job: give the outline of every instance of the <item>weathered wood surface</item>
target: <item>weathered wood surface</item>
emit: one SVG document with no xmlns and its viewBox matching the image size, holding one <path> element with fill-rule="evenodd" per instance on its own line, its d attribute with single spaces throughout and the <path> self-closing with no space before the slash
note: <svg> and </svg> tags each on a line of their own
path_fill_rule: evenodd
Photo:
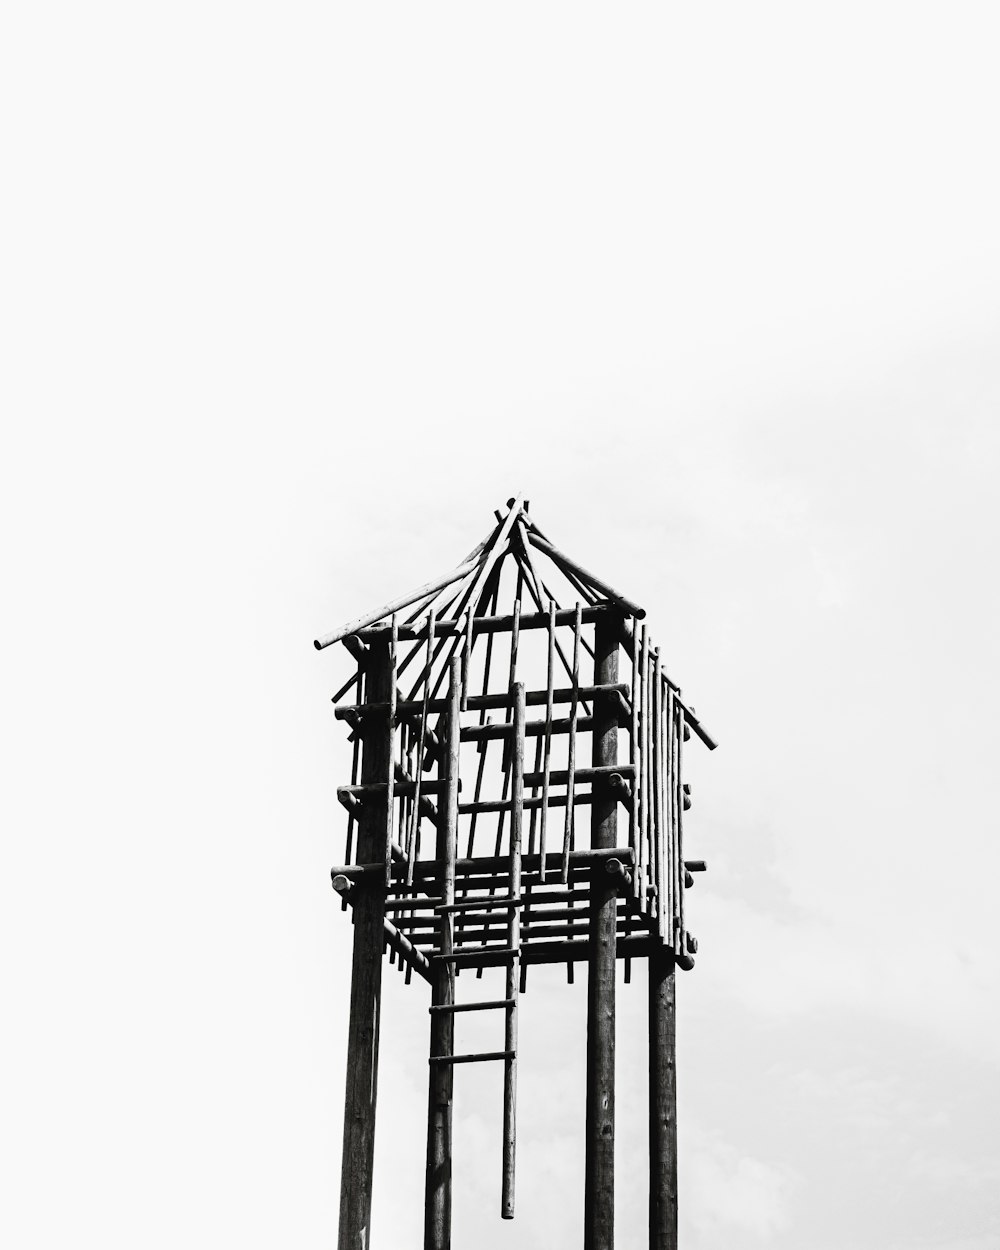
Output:
<svg viewBox="0 0 1000 1250">
<path fill-rule="evenodd" d="M 429 1078 L 424 1250 L 450 1250 L 452 1202 L 452 1139 L 454 1064 L 446 1062 L 431 1062 Z M 458 829 L 458 794 L 460 737 L 461 659 L 456 655 L 450 662 L 449 704 L 446 751 L 442 763 L 446 785 L 442 801 L 443 819 L 438 830 L 437 857 L 441 864 L 441 898 L 445 908 L 454 904 Z M 432 962 L 432 1007 L 447 1007 L 455 1002 L 455 970 L 448 958 L 452 953 L 454 936 L 454 912 L 442 910 L 439 914 L 438 948 L 444 957 Z M 437 1059 L 454 1055 L 454 1012 L 445 1010 L 431 1013 L 430 1058 Z"/>
<path fill-rule="evenodd" d="M 370 640 L 362 631 L 373 623 L 402 610 L 430 594 L 441 590 L 464 577 L 476 568 L 481 554 L 489 544 L 490 540 L 486 540 L 464 561 L 456 568 L 411 592 L 405 594 L 327 634 L 314 640 L 314 645 L 318 651 L 351 635 L 357 635 L 366 642 Z M 409 638 L 413 635 L 406 632 L 402 637 Z"/>
<path fill-rule="evenodd" d="M 559 687 L 553 690 L 553 703 L 571 703 L 576 696 L 583 702 L 604 694 L 623 695 L 630 693 L 628 685 L 615 683 L 610 689 L 599 687 L 582 687 L 575 691 L 573 687 Z M 351 722 L 359 721 L 368 715 L 384 715 L 384 709 L 377 704 L 363 703 L 338 705 L 334 710 L 335 719 Z M 469 710 L 500 710 L 509 708 L 510 695 L 505 693 L 469 696 L 467 704 Z M 423 700 L 399 701 L 396 713 L 401 717 L 410 717 L 420 714 L 424 706 Z M 546 705 L 548 697 L 546 690 L 526 691 L 526 702 L 528 706 Z M 426 705 L 428 714 L 448 713 L 448 699 L 431 698 Z M 615 705 L 620 708 L 623 723 L 627 723 L 631 715 L 626 704 L 622 701 Z"/>
<path fill-rule="evenodd" d="M 615 1057 L 615 981 L 617 909 L 617 883 L 601 864 L 592 868 L 592 905 L 590 918 L 588 993 L 584 1250 L 614 1250 Z M 591 834 L 593 848 L 604 849 L 616 846 L 618 802 L 607 777 L 617 763 L 618 712 L 606 696 L 594 701 L 593 762 L 594 770 Z M 595 686 L 615 685 L 618 680 L 618 621 L 609 615 L 595 625 Z"/>
<path fill-rule="evenodd" d="M 509 868 L 508 856 L 491 856 L 457 860 L 455 867 L 458 876 L 489 876 L 495 874 L 506 874 Z M 584 868 L 611 858 L 618 858 L 624 863 L 631 865 L 634 858 L 630 847 L 611 847 L 571 851 L 571 864 L 573 868 Z M 337 866 L 330 870 L 333 876 L 342 875 L 352 879 L 381 872 L 382 864 L 369 863 Z M 415 879 L 419 881 L 440 876 L 442 869 L 441 860 L 419 860 L 416 867 Z M 522 855 L 522 875 L 537 874 L 539 867 L 539 856 Z M 554 852 L 547 856 L 546 869 L 550 872 L 560 864 L 561 856 Z M 403 883 L 396 879 L 397 886 Z"/>
<path fill-rule="evenodd" d="M 384 863 L 386 804 L 384 799 L 363 805 L 358 815 L 358 858 L 377 865 L 378 873 L 369 874 L 357 886 L 353 902 L 354 936 L 349 1022 L 338 1246 L 340 1250 L 369 1250 L 377 1088 L 380 1005 L 385 912 Z M 374 719 L 363 737 L 361 776 L 363 784 L 386 778 L 390 765 L 385 718 L 380 726 Z M 390 673 L 389 648 L 384 642 L 372 645 L 367 662 L 367 699 L 388 706 Z"/>
<path fill-rule="evenodd" d="M 512 954 L 506 973 L 505 1050 L 509 1053 L 505 1065 L 503 1123 L 501 1218 L 513 1219 L 515 1203 L 516 1115 L 518 1014 L 521 939 L 520 908 L 513 907 L 510 913 L 507 938 Z M 512 807 L 510 862 L 510 894 L 513 899 L 521 896 L 521 858 L 524 800 L 525 691 L 523 684 L 517 683 L 514 688 L 514 730 L 512 764 Z"/>
<path fill-rule="evenodd" d="M 676 1101 L 675 992 L 674 956 L 670 947 L 658 946 L 648 959 L 649 1063 L 649 1250 L 677 1250 L 677 1134 Z"/>
<path fill-rule="evenodd" d="M 565 572 L 571 573 L 607 598 L 613 601 L 619 608 L 638 619 L 645 617 L 645 610 L 595 575 L 588 572 L 542 537 L 535 528 L 528 535 L 531 544 L 546 554 Z"/>
</svg>

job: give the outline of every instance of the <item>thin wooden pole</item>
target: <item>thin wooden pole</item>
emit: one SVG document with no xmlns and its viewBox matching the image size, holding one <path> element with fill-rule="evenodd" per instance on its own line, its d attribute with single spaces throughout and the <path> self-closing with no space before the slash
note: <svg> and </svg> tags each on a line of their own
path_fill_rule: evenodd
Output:
<svg viewBox="0 0 1000 1250">
<path fill-rule="evenodd" d="M 657 946 L 648 959 L 649 1000 L 649 1250 L 678 1250 L 677 1190 L 676 1048 L 675 1043 L 675 983 L 674 956 L 670 946 Z"/>
<path fill-rule="evenodd" d="M 568 750 L 566 812 L 564 828 L 562 883 L 569 883 L 569 858 L 574 830 L 575 811 L 574 807 L 576 759 L 576 738 L 578 723 L 577 700 L 574 696 L 571 706 Z M 579 686 L 579 672 L 581 633 L 581 605 L 577 602 L 574 626 L 573 672 L 574 692 Z M 551 733 L 551 708 L 549 708 L 547 726 Z"/>
<path fill-rule="evenodd" d="M 545 599 L 540 578 L 534 565 L 522 525 L 518 530 L 521 537 L 520 550 L 514 549 L 515 558 L 522 570 L 526 571 L 525 584 L 538 609 L 538 613 L 543 622 L 543 627 L 549 628 L 549 617 L 543 606 Z M 572 680 L 572 669 L 560 643 L 556 639 L 556 652 L 565 670 Z M 585 713 L 589 715 L 589 709 L 584 701 Z"/>
<path fill-rule="evenodd" d="M 594 575 L 585 570 L 540 536 L 537 530 L 528 534 L 529 540 L 535 547 L 544 552 L 562 569 L 571 572 L 591 587 L 619 605 L 626 612 L 638 619 L 645 618 L 645 610 Z"/>
<path fill-rule="evenodd" d="M 454 569 L 431 582 L 372 611 L 321 637 L 314 640 L 315 649 L 323 649 L 335 642 L 394 613 L 402 610 L 435 591 L 439 591 L 465 576 L 479 565 L 482 552 L 486 549 L 490 540 L 486 540 L 464 561 Z"/>
<path fill-rule="evenodd" d="M 428 1119 L 424 1250 L 451 1250 L 453 1065 L 450 1061 L 429 1064 Z M 442 760 L 445 788 L 441 806 L 442 818 L 438 831 L 437 857 L 442 863 L 441 901 L 446 908 L 454 904 L 457 850 L 460 738 L 461 656 L 454 656 L 450 662 L 449 706 L 446 745 Z M 446 910 L 439 913 L 439 951 L 445 958 L 434 960 L 432 966 L 432 1007 L 448 1007 L 454 1004 L 455 965 L 449 961 L 454 945 L 454 912 Z M 431 1011 L 430 1057 L 445 1057 L 454 1055 L 454 1013 L 449 1010 Z"/>
<path fill-rule="evenodd" d="M 673 942 L 675 952 L 682 957 L 687 957 L 686 945 L 684 883 L 683 816 L 684 802 L 682 776 L 683 732 L 683 723 L 678 723 L 675 730 L 676 770 L 675 785 L 676 855 L 675 873 L 676 907 L 676 922 L 677 928 Z"/>
<path fill-rule="evenodd" d="M 542 865 L 541 880 L 546 880 L 544 873 L 550 780 L 553 708 L 555 631 L 555 619 L 556 605 L 554 600 L 549 601 L 548 655 L 547 656 L 547 695 L 544 740 L 544 770 L 542 788 L 542 799 L 539 841 L 539 850 Z M 579 684 L 574 676 L 574 690 Z M 574 697 L 573 708 L 577 704 Z"/>
<path fill-rule="evenodd" d="M 376 1111 L 380 1007 L 385 911 L 384 871 L 380 870 L 378 877 L 369 877 L 359 886 L 353 909 L 354 937 L 350 1002 L 338 1250 L 369 1250 L 372 1241 L 370 1228 Z M 362 730 L 361 784 L 385 781 L 393 767 L 385 718 L 374 718 Z M 358 818 L 358 863 L 381 863 L 385 852 L 386 801 L 376 799 L 362 805 Z M 370 702 L 385 703 L 388 718 L 391 672 L 387 641 L 372 645 L 367 661 L 366 697 Z"/>
<path fill-rule="evenodd" d="M 420 812 L 420 794 L 427 727 L 427 717 L 428 689 L 425 684 L 423 704 L 421 712 L 417 750 L 417 761 L 415 771 L 415 790 L 410 835 L 407 841 L 407 867 L 406 884 L 412 885 L 419 830 Z M 433 650 L 434 642 L 435 613 L 431 608 L 427 624 L 427 650 L 429 658 Z"/>
<path fill-rule="evenodd" d="M 615 980 L 617 893 L 616 880 L 599 865 L 591 870 L 592 905 L 589 930 L 585 1199 L 584 1250 L 614 1250 L 615 1042 Z M 593 782 L 591 841 L 595 850 L 617 846 L 617 797 L 606 774 L 596 773 Z M 618 709 L 612 700 L 601 695 L 594 700 L 593 759 L 595 768 L 617 764 Z M 611 614 L 595 623 L 595 684 L 617 683 L 620 624 Z"/>
<path fill-rule="evenodd" d="M 387 771 L 387 792 L 384 857 L 385 869 L 385 887 L 387 892 L 391 883 L 392 863 L 392 840 L 394 817 L 394 792 L 395 770 L 394 766 L 395 746 L 395 735 L 397 719 L 397 650 L 398 626 L 396 614 L 392 614 L 389 644 L 389 710 L 387 719 L 388 751 L 390 765 Z"/>
<path fill-rule="evenodd" d="M 636 653 L 636 662 L 639 667 L 639 711 L 641 784 L 639 788 L 638 835 L 643 844 L 642 862 L 647 865 L 651 880 L 657 885 L 655 857 L 651 855 L 648 835 L 650 804 L 649 749 L 649 722 L 648 707 L 649 701 L 648 678 L 647 628 L 644 623 L 641 628 L 642 642 Z"/>
<path fill-rule="evenodd" d="M 649 868 L 645 862 L 638 818 L 641 801 L 641 785 L 645 783 L 641 775 L 640 752 L 640 707 L 639 657 L 635 656 L 632 662 L 631 717 L 630 736 L 630 759 L 633 769 L 633 801 L 629 809 L 629 843 L 635 857 L 635 895 L 645 901 L 644 891 Z"/>
<path fill-rule="evenodd" d="M 658 907 L 661 939 L 665 934 L 665 906 L 667 894 L 666 883 L 669 873 L 669 863 L 665 856 L 665 843 L 663 835 L 663 784 L 665 771 L 662 748 L 661 689 L 659 677 L 658 652 L 651 648 L 648 684 L 651 688 L 651 731 L 650 756 L 651 805 L 652 809 L 651 828 L 655 859 L 659 866 Z"/>
<path fill-rule="evenodd" d="M 516 1114 L 518 1006 L 520 959 L 520 916 L 518 907 L 511 907 L 508 924 L 508 944 L 512 954 L 506 972 L 505 1050 L 509 1056 L 505 1063 L 502 1192 L 501 1217 L 512 1220 L 514 1214 L 516 1135 Z M 521 892 L 521 860 L 523 816 L 523 784 L 526 706 L 524 685 L 518 682 L 513 689 L 514 717 L 513 768 L 513 804 L 511 820 L 510 885 L 511 899 L 519 899 Z"/>
<path fill-rule="evenodd" d="M 667 859 L 670 866 L 667 883 L 667 924 L 665 935 L 667 943 L 672 945 L 676 910 L 676 806 L 676 798 L 674 788 L 676 745 L 675 741 L 678 719 L 673 700 L 675 696 L 668 684 L 665 691 L 667 707 L 666 715 L 667 763 L 665 779 L 665 788 L 667 799 Z"/>
</svg>

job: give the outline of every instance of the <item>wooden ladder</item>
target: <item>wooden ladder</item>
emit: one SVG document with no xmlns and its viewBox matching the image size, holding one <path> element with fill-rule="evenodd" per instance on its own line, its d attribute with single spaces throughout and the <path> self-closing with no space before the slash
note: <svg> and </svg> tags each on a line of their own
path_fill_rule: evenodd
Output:
<svg viewBox="0 0 1000 1250">
<path fill-rule="evenodd" d="M 490 949 L 491 956 L 501 958 L 506 971 L 505 997 L 501 999 L 462 1003 L 453 1002 L 453 989 L 443 1002 L 431 1003 L 429 1013 L 452 1017 L 459 1013 L 502 1009 L 505 1013 L 504 1049 L 496 1051 L 462 1054 L 449 1053 L 431 1054 L 430 1065 L 449 1065 L 502 1060 L 504 1064 L 504 1101 L 501 1217 L 512 1220 L 514 1213 L 516 1126 L 517 1038 L 521 964 L 520 912 L 523 905 L 521 894 L 521 860 L 524 788 L 524 757 L 526 702 L 524 684 L 516 683 L 511 689 L 514 712 L 514 735 L 510 848 L 509 891 L 508 895 L 481 899 L 446 900 L 434 908 L 443 921 L 441 934 L 449 934 L 442 951 L 431 959 L 456 968 L 479 957 L 484 949 Z M 451 919 L 457 913 L 492 909 L 508 911 L 507 944 L 505 948 L 478 948 L 454 951 L 451 941 Z M 444 1035 L 454 1037 L 450 1028 Z"/>
</svg>

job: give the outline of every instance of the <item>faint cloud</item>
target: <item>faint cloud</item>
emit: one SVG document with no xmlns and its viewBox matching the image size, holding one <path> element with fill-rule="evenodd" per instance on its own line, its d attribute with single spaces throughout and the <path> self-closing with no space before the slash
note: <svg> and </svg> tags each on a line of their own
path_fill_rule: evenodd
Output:
<svg viewBox="0 0 1000 1250">
<path fill-rule="evenodd" d="M 965 1159 L 952 1156 L 940 1156 L 920 1155 L 914 1160 L 913 1169 L 916 1175 L 925 1181 L 950 1188 L 958 1186 L 970 1189 L 988 1189 L 994 1192 L 1000 1191 L 1000 1157 L 981 1159 Z M 1000 1247 L 1000 1239 L 992 1244 Z"/>
<path fill-rule="evenodd" d="M 769 1238 L 789 1225 L 788 1199 L 795 1184 L 795 1176 L 789 1169 L 741 1154 L 725 1143 L 715 1140 L 704 1143 L 692 1152 L 687 1168 L 687 1202 L 692 1224 L 706 1243 L 716 1243 L 719 1237 L 739 1230 L 761 1240 Z"/>
</svg>

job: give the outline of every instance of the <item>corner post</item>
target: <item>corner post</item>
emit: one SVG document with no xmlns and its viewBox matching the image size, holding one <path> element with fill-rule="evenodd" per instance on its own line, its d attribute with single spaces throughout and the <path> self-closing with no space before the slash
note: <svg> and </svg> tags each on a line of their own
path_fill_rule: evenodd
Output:
<svg viewBox="0 0 1000 1250">
<path fill-rule="evenodd" d="M 450 1250 L 452 1210 L 452 1134 L 454 1067 L 451 1062 L 430 1062 L 429 1079 L 424 1250 Z M 460 745 L 461 659 L 457 655 L 450 663 L 449 705 L 445 749 L 442 753 L 445 787 L 441 805 L 442 819 L 438 829 L 436 852 L 441 878 L 441 897 L 445 905 L 454 903 L 457 853 Z M 454 952 L 454 912 L 441 911 L 438 944 L 440 957 L 432 962 L 431 1004 L 438 1007 L 454 1005 L 455 996 L 455 965 L 448 959 Z M 454 1053 L 454 1014 L 451 1010 L 431 1011 L 430 1057 L 451 1057 Z"/>
<path fill-rule="evenodd" d="M 589 929 L 584 1250 L 614 1250 L 615 1032 L 617 883 L 600 865 L 591 870 L 591 913 Z M 611 608 L 599 617 L 595 625 L 595 685 L 615 684 L 618 679 L 618 651 L 621 620 Z M 593 764 L 597 767 L 617 764 L 618 711 L 615 699 L 596 695 L 593 712 Z M 594 780 L 591 833 L 594 849 L 617 846 L 617 796 L 604 777 Z"/>
<path fill-rule="evenodd" d="M 675 963 L 673 950 L 667 946 L 658 946 L 650 956 L 648 963 L 649 993 L 649 1250 L 677 1250 L 678 1241 L 675 1013 Z"/>
<path fill-rule="evenodd" d="M 384 940 L 385 896 L 384 874 L 366 876 L 357 888 L 357 896 L 352 909 L 354 933 L 350 1002 L 338 1250 L 371 1250 L 370 1230 L 376 1113 L 382 959 Z M 362 735 L 361 782 L 365 783 L 386 782 L 391 764 L 389 745 L 391 729 L 387 714 L 366 718 L 359 730 Z M 362 805 L 358 821 L 357 863 L 381 863 L 385 856 L 386 799 L 371 798 Z M 366 661 L 366 701 L 389 706 L 392 677 L 388 647 L 384 642 L 373 642 Z"/>
</svg>

